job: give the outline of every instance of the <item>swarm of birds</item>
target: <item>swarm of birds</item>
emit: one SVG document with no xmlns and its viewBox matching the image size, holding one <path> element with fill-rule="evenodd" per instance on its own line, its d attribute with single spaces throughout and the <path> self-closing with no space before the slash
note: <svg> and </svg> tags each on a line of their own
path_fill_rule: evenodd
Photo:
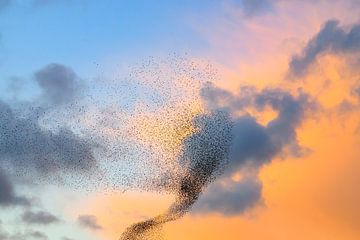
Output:
<svg viewBox="0 0 360 240">
<path fill-rule="evenodd" d="M 61 65 L 49 65 L 34 75 L 43 93 L 34 100 L 10 104 L 0 101 L 0 166 L 20 178 L 29 178 L 41 184 L 55 183 L 81 189 L 95 190 L 123 191 L 130 189 L 173 193 L 176 200 L 167 211 L 147 220 L 135 224 L 127 228 L 120 239 L 127 240 L 161 239 L 160 230 L 165 223 L 179 219 L 190 211 L 206 187 L 225 171 L 226 166 L 230 165 L 235 169 L 250 159 L 259 167 L 270 160 L 286 146 L 291 145 L 294 150 L 302 149 L 297 145 L 295 129 L 301 122 L 305 109 L 311 107 L 306 94 L 301 93 L 297 98 L 282 90 L 265 90 L 260 92 L 251 87 L 242 88 L 238 95 L 213 87 L 219 78 L 217 71 L 209 62 L 189 59 L 175 54 L 164 59 L 151 58 L 138 65 L 129 68 L 129 74 L 125 76 L 117 76 L 113 79 L 101 78 L 94 79 L 88 87 L 83 87 L 84 83 L 71 69 Z M 278 116 L 265 126 L 261 125 L 247 111 L 247 106 L 261 111 L 268 105 L 278 112 Z M 256 136 L 264 139 L 259 145 L 250 134 L 253 129 Z M 246 149 L 238 154 L 237 149 Z"/>
</svg>

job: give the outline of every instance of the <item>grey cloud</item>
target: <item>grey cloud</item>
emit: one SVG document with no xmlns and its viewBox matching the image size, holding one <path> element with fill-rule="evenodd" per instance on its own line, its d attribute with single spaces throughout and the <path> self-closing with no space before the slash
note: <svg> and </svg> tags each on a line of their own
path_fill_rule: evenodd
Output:
<svg viewBox="0 0 360 240">
<path fill-rule="evenodd" d="M 289 153 L 295 156 L 302 155 L 305 151 L 298 143 L 296 134 L 296 130 L 301 124 L 305 116 L 306 111 L 313 111 L 317 106 L 308 95 L 302 92 L 295 96 L 281 89 L 265 89 L 259 92 L 254 88 L 248 87 L 242 88 L 238 95 L 232 94 L 224 90 L 208 85 L 202 94 L 206 102 L 209 99 L 208 106 L 212 109 L 218 109 L 227 112 L 231 115 L 239 111 L 244 111 L 246 107 L 253 107 L 260 111 L 269 106 L 277 112 L 277 116 L 267 124 L 263 125 L 257 122 L 255 118 L 249 114 L 245 113 L 241 116 L 227 119 L 227 125 L 232 127 L 229 133 L 231 140 L 229 145 L 217 146 L 228 151 L 228 154 L 223 156 L 221 162 L 226 156 L 228 160 L 224 167 L 223 163 L 218 166 L 224 168 L 223 178 L 225 178 L 245 167 L 250 167 L 258 169 L 278 155 L 282 154 L 286 148 L 289 148 Z M 248 208 L 252 207 L 258 203 L 261 198 L 261 184 L 257 179 L 248 178 L 237 184 L 232 185 L 229 189 L 223 188 L 219 185 L 210 186 L 211 191 L 203 196 L 201 201 L 197 206 L 197 210 L 201 212 L 211 211 L 229 215 L 243 212 Z M 211 131 L 205 135 L 216 135 L 219 128 L 211 128 Z M 194 148 L 200 144 L 194 142 Z"/>
<path fill-rule="evenodd" d="M 27 117 L 27 118 L 20 116 L 10 108 L 10 106 L 0 101 L 0 163 L 7 165 L 12 165 L 15 169 L 28 171 L 35 170 L 40 173 L 45 174 L 50 174 L 60 170 L 64 170 L 80 172 L 85 172 L 96 166 L 96 160 L 92 152 L 92 145 L 87 141 L 80 138 L 71 131 L 65 128 L 61 129 L 57 132 L 43 129 L 39 124 L 37 118 Z"/>
<path fill-rule="evenodd" d="M 48 239 L 47 235 L 46 235 L 43 233 L 39 231 L 35 231 L 28 233 L 28 234 L 31 238 L 43 240 L 47 240 Z"/>
<path fill-rule="evenodd" d="M 201 90 L 200 94 L 203 99 L 207 109 L 212 110 L 210 111 L 218 110 L 226 112 L 232 112 L 243 109 L 248 106 L 252 103 L 254 94 L 257 90 L 253 87 L 249 86 L 245 86 L 241 87 L 238 95 L 235 95 L 223 89 L 218 88 L 214 87 L 212 83 L 206 83 Z"/>
<path fill-rule="evenodd" d="M 52 214 L 48 212 L 43 211 L 35 212 L 29 211 L 27 211 L 23 213 L 22 218 L 23 221 L 29 224 L 37 224 L 46 225 L 54 223 L 60 222 L 60 219 Z"/>
<path fill-rule="evenodd" d="M 244 18 L 250 18 L 266 14 L 270 12 L 274 9 L 274 2 L 270 0 L 231 0 L 233 1 L 229 1 L 233 4 L 234 7 L 240 9 L 241 12 Z"/>
<path fill-rule="evenodd" d="M 102 229 L 102 225 L 101 227 L 97 222 L 97 220 L 96 216 L 92 215 L 80 215 L 78 218 L 78 223 L 84 227 L 94 230 L 98 230 Z"/>
<path fill-rule="evenodd" d="M 13 184 L 3 170 L 0 170 L 0 206 L 6 207 L 9 206 L 23 205 L 24 206 L 30 205 L 30 200 L 25 197 L 16 195 Z"/>
<path fill-rule="evenodd" d="M 67 237 L 62 237 L 62 240 L 74 240 L 74 239 Z"/>
<path fill-rule="evenodd" d="M 272 109 L 278 112 L 278 116 L 267 124 L 266 129 L 267 133 L 273 142 L 277 146 L 277 152 L 280 152 L 284 146 L 292 144 L 293 148 L 291 153 L 296 156 L 302 155 L 302 152 L 298 143 L 297 144 L 296 128 L 300 126 L 303 121 L 306 112 L 313 111 L 319 107 L 315 102 L 311 100 L 309 95 L 300 91 L 297 97 L 279 89 L 267 89 L 259 93 L 255 100 L 258 109 L 263 109 L 266 105 L 270 105 Z"/>
<path fill-rule="evenodd" d="M 233 130 L 234 136 L 233 144 L 231 145 L 230 156 L 230 168 L 234 171 L 236 170 L 247 161 L 251 161 L 255 165 L 260 165 L 270 160 L 275 155 L 277 151 L 277 147 L 271 140 L 271 136 L 268 135 L 266 128 L 257 122 L 252 116 L 246 115 L 236 120 Z"/>
<path fill-rule="evenodd" d="M 355 24 L 347 31 L 345 27 L 339 26 L 339 20 L 328 20 L 323 26 L 319 32 L 311 39 L 309 41 L 306 46 L 302 51 L 301 54 L 293 56 L 289 64 L 289 72 L 290 76 L 300 77 L 304 76 L 307 72 L 309 68 L 316 60 L 318 56 L 324 53 L 330 52 L 337 53 L 348 53 L 355 52 L 360 50 L 360 24 Z"/>
<path fill-rule="evenodd" d="M 96 166 L 96 160 L 92 151 L 95 144 L 85 139 L 81 138 L 68 128 L 62 127 L 56 131 L 52 131 L 41 126 L 39 122 L 39 117 L 43 115 L 48 108 L 55 109 L 57 104 L 69 102 L 76 98 L 80 84 L 79 79 L 74 71 L 68 67 L 60 64 L 50 64 L 35 73 L 35 79 L 43 91 L 43 98 L 52 105 L 45 107 L 35 107 L 40 103 L 36 102 L 24 102 L 25 110 L 20 111 L 16 111 L 8 104 L 0 100 L 0 165 L 11 166 L 18 171 L 25 171 L 31 174 L 33 170 L 44 175 L 50 176 L 52 174 L 61 170 L 80 173 L 86 172 L 92 169 Z"/>
<path fill-rule="evenodd" d="M 78 91 L 80 87 L 80 81 L 78 77 L 74 71 L 70 68 L 61 64 L 53 63 L 46 66 L 38 71 L 34 74 L 35 80 L 39 85 L 43 91 L 45 98 L 49 101 L 54 104 L 61 104 L 73 100 L 77 95 Z"/>
<path fill-rule="evenodd" d="M 218 184 L 215 184 L 209 187 L 194 206 L 193 213 L 211 213 L 211 212 L 223 214 L 227 216 L 230 216 L 242 214 L 251 208 L 257 205 L 261 200 L 261 195 L 262 185 L 260 181 L 256 179 L 250 178 L 246 178 L 238 182 L 233 182 L 223 187 Z"/>
<path fill-rule="evenodd" d="M 232 124 L 232 143 L 229 151 L 230 169 L 237 169 L 249 161 L 253 164 L 260 166 L 269 161 L 283 150 L 287 146 L 291 146 L 291 153 L 294 155 L 301 155 L 302 150 L 297 141 L 295 130 L 301 123 L 305 116 L 306 111 L 314 110 L 317 106 L 310 98 L 307 94 L 300 92 L 298 96 L 294 96 L 287 92 L 280 89 L 266 89 L 259 92 L 255 89 L 250 87 L 245 87 L 241 89 L 238 95 L 235 95 L 210 85 L 208 85 L 203 91 L 202 95 L 210 109 L 218 109 L 232 113 L 239 111 L 245 111 L 246 107 L 251 106 L 261 111 L 268 106 L 278 113 L 277 117 L 272 120 L 265 126 L 261 124 L 252 116 L 246 113 L 241 116 L 231 120 Z"/>
<path fill-rule="evenodd" d="M 344 114 L 350 112 L 351 112 L 358 109 L 358 106 L 352 103 L 345 99 L 342 101 L 341 101 L 337 108 L 337 109 L 340 114 Z"/>
<path fill-rule="evenodd" d="M 29 230 L 25 232 L 19 232 L 12 234 L 11 234 L 0 229 L 0 240 L 25 240 L 34 239 L 43 240 L 47 240 L 48 238 L 45 234 L 39 231 Z"/>
</svg>

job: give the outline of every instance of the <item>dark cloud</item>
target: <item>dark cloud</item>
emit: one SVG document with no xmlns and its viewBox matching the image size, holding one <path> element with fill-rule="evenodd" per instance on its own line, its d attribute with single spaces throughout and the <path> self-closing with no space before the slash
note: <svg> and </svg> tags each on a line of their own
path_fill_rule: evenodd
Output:
<svg viewBox="0 0 360 240">
<path fill-rule="evenodd" d="M 83 184 L 83 177 L 90 177 L 94 177 L 94 169 L 97 169 L 97 162 L 92 151 L 99 146 L 88 138 L 83 138 L 68 127 L 61 127 L 58 122 L 57 115 L 51 119 L 52 123 L 45 127 L 42 120 L 48 112 L 60 110 L 67 111 L 66 106 L 59 106 L 60 104 L 69 103 L 76 104 L 75 100 L 79 93 L 80 81 L 74 71 L 69 68 L 59 64 L 51 64 L 34 73 L 34 79 L 42 89 L 43 97 L 30 101 L 6 103 L 0 99 L 0 167 L 7 171 L 0 171 L 0 206 L 31 205 L 30 201 L 26 198 L 15 194 L 14 187 L 10 179 L 15 179 L 17 184 L 24 183 L 24 179 L 30 179 L 36 182 L 46 179 L 46 183 L 63 183 L 67 180 L 63 176 L 71 175 L 70 184 Z M 21 217 L 22 221 L 28 224 L 44 225 L 59 222 L 59 218 L 45 211 L 34 212 L 26 210 Z M 48 239 L 42 232 L 33 231 L 14 233 L 1 232 L 0 239 L 8 240 L 25 239 Z M 13 86 L 15 91 L 22 85 L 18 82 Z M 50 182 L 47 180 L 55 180 Z"/>
<path fill-rule="evenodd" d="M 323 26 L 319 32 L 310 40 L 302 51 L 301 54 L 293 56 L 289 64 L 289 71 L 291 76 L 300 77 L 304 76 L 307 72 L 310 66 L 316 61 L 317 57 L 323 54 L 329 52 L 336 53 L 351 53 L 360 50 L 360 24 L 354 24 L 348 31 L 346 27 L 339 26 L 339 20 L 328 20 Z"/>
<path fill-rule="evenodd" d="M 0 100 L 0 164 L 12 167 L 18 171 L 25 171 L 31 174 L 33 170 L 44 175 L 49 176 L 61 170 L 80 173 L 84 173 L 92 169 L 96 166 L 96 160 L 93 154 L 94 143 L 80 137 L 67 127 L 61 127 L 56 123 L 57 119 L 50 120 L 53 124 L 58 126 L 56 130 L 50 128 L 46 129 L 40 124 L 40 118 L 44 116 L 47 110 L 56 110 L 59 104 L 73 102 L 78 95 L 78 91 L 81 84 L 79 79 L 74 71 L 70 68 L 60 64 L 49 64 L 34 74 L 35 80 L 39 85 L 43 92 L 43 99 L 48 105 L 44 107 L 36 101 L 26 102 L 22 103 L 26 108 L 19 110 Z"/>
<path fill-rule="evenodd" d="M 223 176 L 229 176 L 245 167 L 251 167 L 257 169 L 269 162 L 288 148 L 288 153 L 294 156 L 301 156 L 306 151 L 297 143 L 296 129 L 298 128 L 305 117 L 305 112 L 316 108 L 316 104 L 312 102 L 307 94 L 300 92 L 298 96 L 294 96 L 284 90 L 278 89 L 266 89 L 259 92 L 256 89 L 249 87 L 242 88 L 238 96 L 220 89 L 215 88 L 211 85 L 204 89 L 203 95 L 205 100 L 209 99 L 208 105 L 213 109 L 221 109 L 230 113 L 243 110 L 247 107 L 253 107 L 259 111 L 263 111 L 266 107 L 270 107 L 277 112 L 277 116 L 265 125 L 260 124 L 254 117 L 246 113 L 241 116 L 231 119 L 231 143 L 228 150 L 228 162 Z M 247 178 L 236 185 L 227 186 L 223 189 L 220 185 L 215 185 L 211 187 L 211 191 L 203 197 L 203 201 L 199 202 L 197 208 L 203 212 L 207 210 L 211 212 L 217 212 L 228 215 L 244 212 L 247 208 L 255 205 L 261 198 L 261 185 L 257 179 Z"/>
<path fill-rule="evenodd" d="M 218 184 L 213 185 L 209 187 L 209 188 L 199 200 L 194 207 L 193 213 L 211 213 L 211 212 L 223 214 L 227 216 L 230 216 L 242 214 L 259 203 L 261 200 L 261 195 L 262 185 L 260 181 L 256 179 L 250 178 L 246 178 L 238 182 L 232 182 L 224 187 Z"/>
<path fill-rule="evenodd" d="M 54 63 L 46 66 L 40 70 L 35 73 L 35 80 L 39 85 L 42 89 L 45 97 L 51 103 L 56 104 L 60 104 L 71 101 L 76 97 L 80 86 L 80 82 L 78 77 L 74 71 L 70 68 L 60 64 Z"/>
<path fill-rule="evenodd" d="M 102 226 L 97 223 L 97 219 L 96 216 L 92 215 L 80 215 L 78 218 L 78 223 L 84 227 L 94 230 L 101 230 L 102 228 Z"/>
<path fill-rule="evenodd" d="M 259 92 L 255 89 L 251 87 L 242 87 L 238 95 L 235 95 L 210 85 L 209 85 L 203 89 L 202 95 L 206 101 L 209 109 L 220 109 L 229 113 L 244 112 L 242 116 L 232 119 L 232 143 L 229 152 L 230 169 L 237 169 L 248 162 L 256 166 L 260 166 L 269 161 L 283 150 L 286 146 L 290 147 L 291 153 L 296 156 L 301 155 L 304 149 L 301 148 L 297 142 L 296 134 L 295 130 L 301 123 L 305 116 L 305 111 L 314 110 L 317 106 L 306 93 L 299 92 L 298 96 L 294 96 L 284 90 L 278 89 L 266 89 Z M 277 116 L 266 125 L 262 125 L 252 116 L 246 113 L 245 107 L 252 107 L 262 112 L 266 107 L 270 107 L 277 112 Z"/>
<path fill-rule="evenodd" d="M 84 172 L 91 169 L 97 164 L 92 152 L 92 145 L 88 142 L 80 138 L 68 129 L 63 128 L 56 132 L 52 132 L 41 127 L 37 119 L 33 117 L 22 117 L 11 109 L 10 106 L 0 101 L 0 163 L 7 165 L 12 165 L 15 169 L 28 171 L 35 170 L 40 173 L 48 175 L 57 171 L 62 170 Z"/>
<path fill-rule="evenodd" d="M 48 212 L 42 211 L 36 212 L 28 211 L 27 211 L 22 214 L 22 220 L 28 224 L 37 224 L 46 225 L 54 223 L 60 222 L 60 219 L 52 214 Z"/>
<path fill-rule="evenodd" d="M 3 170 L 0 169 L 0 206 L 6 207 L 9 206 L 23 205 L 24 206 L 30 205 L 30 200 L 25 197 L 20 196 L 16 196 L 13 184 Z"/>
</svg>

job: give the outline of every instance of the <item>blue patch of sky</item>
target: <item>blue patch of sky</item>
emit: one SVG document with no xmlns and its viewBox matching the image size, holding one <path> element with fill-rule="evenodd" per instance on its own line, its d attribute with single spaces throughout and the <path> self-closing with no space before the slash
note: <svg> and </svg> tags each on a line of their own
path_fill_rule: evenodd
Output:
<svg viewBox="0 0 360 240">
<path fill-rule="evenodd" d="M 70 66 L 81 76 L 87 79 L 94 77 L 99 73 L 98 64 L 113 64 L 114 68 L 117 64 L 126 63 L 149 56 L 165 55 L 172 52 L 186 52 L 197 55 L 206 48 L 206 42 L 193 30 L 191 16 L 196 16 L 216 5 L 212 0 L 205 4 L 199 1 L 167 1 L 163 0 L 155 1 L 96 1 L 92 0 L 86 1 L 56 1 L 52 4 L 35 5 L 33 1 L 15 1 L 0 13 L 0 89 L 4 90 L 4 83 L 14 76 L 30 79 L 33 72 L 41 68 L 48 63 L 56 62 Z M 104 65 L 102 69 L 112 69 Z M 36 91 L 35 86 L 28 91 Z"/>
</svg>

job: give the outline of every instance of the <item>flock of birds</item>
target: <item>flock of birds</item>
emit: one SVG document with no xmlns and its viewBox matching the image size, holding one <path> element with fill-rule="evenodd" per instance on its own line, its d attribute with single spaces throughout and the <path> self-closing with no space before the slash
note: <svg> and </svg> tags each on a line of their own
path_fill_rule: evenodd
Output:
<svg viewBox="0 0 360 240">
<path fill-rule="evenodd" d="M 257 96 L 259 109 L 269 104 L 283 112 L 272 128 L 287 127 L 282 133 L 288 131 L 289 142 L 296 140 L 293 129 L 295 125 L 288 125 L 282 117 L 288 112 L 297 114 L 297 100 L 281 92 L 268 92 L 258 93 L 253 89 L 244 89 L 241 102 L 226 91 L 208 91 L 209 96 L 203 95 L 206 89 L 219 79 L 218 73 L 210 63 L 175 55 L 161 60 L 150 58 L 139 65 L 128 69 L 129 75 L 125 76 L 102 77 L 92 80 L 88 87 L 79 88 L 81 81 L 72 70 L 60 65 L 50 66 L 35 76 L 40 76 L 44 92 L 48 92 L 33 100 L 12 105 L 0 102 L 0 154 L 2 167 L 22 179 L 31 178 L 34 183 L 45 184 L 52 183 L 81 189 L 118 191 L 135 190 L 165 192 L 174 194 L 176 200 L 166 211 L 152 218 L 135 224 L 127 228 L 120 238 L 122 240 L 160 239 L 159 232 L 164 224 L 180 218 L 189 212 L 207 186 L 223 173 L 229 162 L 230 149 L 232 144 L 234 122 L 229 109 L 217 106 L 213 108 L 209 105 L 223 97 L 233 105 L 239 108 L 239 103 L 248 104 L 252 99 L 252 95 Z M 262 126 L 246 114 L 236 125 L 241 128 L 247 124 L 266 137 L 275 131 Z M 267 146 L 264 146 L 261 164 L 280 151 L 284 143 L 275 143 L 280 145 L 269 152 Z M 64 87 L 71 89 L 72 96 L 62 96 L 59 86 L 50 81 L 65 79 Z M 242 158 L 256 158 L 257 150 L 249 150 Z M 256 148 L 241 140 L 237 139 L 241 147 Z M 60 77 L 52 79 L 50 71 L 55 71 Z M 280 106 L 289 100 L 295 106 Z M 56 104 L 47 99 L 55 94 Z M 284 102 L 276 97 L 289 98 Z"/>
</svg>

